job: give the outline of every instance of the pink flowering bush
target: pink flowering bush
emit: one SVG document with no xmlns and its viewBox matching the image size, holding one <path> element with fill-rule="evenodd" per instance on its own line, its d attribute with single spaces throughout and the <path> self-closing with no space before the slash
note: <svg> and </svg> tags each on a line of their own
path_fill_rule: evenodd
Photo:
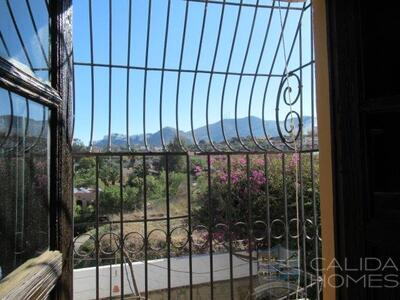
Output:
<svg viewBox="0 0 400 300">
<path fill-rule="evenodd" d="M 319 181 L 318 158 L 313 159 L 314 177 L 312 179 L 310 154 L 286 154 L 282 160 L 282 154 L 268 154 L 266 162 L 264 155 L 252 155 L 248 157 L 241 155 L 232 155 L 230 173 L 228 169 L 228 162 L 226 156 L 214 156 L 210 161 L 210 167 L 211 183 L 209 192 L 208 183 L 207 161 L 201 166 L 193 166 L 195 177 L 195 187 L 193 191 L 195 203 L 194 207 L 193 220 L 196 225 L 208 225 L 211 218 L 214 225 L 220 223 L 229 224 L 230 219 L 233 223 L 242 222 L 248 222 L 250 209 L 253 221 L 260 220 L 266 222 L 268 213 L 271 220 L 278 218 L 282 220 L 285 216 L 285 200 L 287 204 L 287 216 L 289 220 L 296 216 L 296 201 L 295 197 L 296 191 L 295 173 L 297 169 L 303 188 L 299 191 L 299 199 L 304 202 L 304 215 L 309 218 L 313 218 L 313 196 L 319 206 Z M 316 192 L 313 193 L 312 184 Z"/>
</svg>

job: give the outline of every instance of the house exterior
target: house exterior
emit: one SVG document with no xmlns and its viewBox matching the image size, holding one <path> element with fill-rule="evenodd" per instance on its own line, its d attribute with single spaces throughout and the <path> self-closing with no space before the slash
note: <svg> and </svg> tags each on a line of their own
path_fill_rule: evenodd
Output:
<svg viewBox="0 0 400 300">
<path fill-rule="evenodd" d="M 96 195 L 96 190 L 93 188 L 86 188 L 82 187 L 80 188 L 74 188 L 74 201 L 76 205 L 80 205 L 82 208 L 95 203 Z"/>
</svg>

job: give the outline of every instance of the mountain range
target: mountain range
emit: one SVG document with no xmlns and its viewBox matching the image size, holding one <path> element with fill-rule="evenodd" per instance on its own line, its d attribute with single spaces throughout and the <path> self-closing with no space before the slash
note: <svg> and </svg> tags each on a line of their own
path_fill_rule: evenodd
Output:
<svg viewBox="0 0 400 300">
<path fill-rule="evenodd" d="M 209 125 L 210 136 L 213 141 L 217 143 L 224 141 L 221 121 L 219 121 Z M 251 115 L 250 119 L 253 136 L 259 138 L 264 138 L 264 133 L 262 119 Z M 251 136 L 249 125 L 249 117 L 246 117 L 237 119 L 237 126 L 240 138 Z M 223 121 L 225 136 L 227 140 L 237 137 L 235 123 L 235 119 L 224 119 Z M 146 134 L 148 145 L 155 147 L 161 147 L 161 131 L 156 131 L 158 132 Z M 279 136 L 277 125 L 275 120 L 266 120 L 265 125 L 267 133 L 270 137 L 275 137 Z M 195 137 L 198 142 L 203 141 L 208 142 L 207 126 L 203 126 L 193 130 Z M 176 136 L 176 129 L 171 127 L 163 127 L 163 136 L 165 144 L 172 142 Z M 126 135 L 122 134 L 111 134 L 111 142 L 113 146 L 126 147 Z M 303 116 L 303 133 L 306 134 L 311 131 L 312 125 L 312 117 L 308 116 Z M 130 136 L 130 145 L 143 145 L 144 141 L 144 134 L 140 134 Z M 187 144 L 192 144 L 193 140 L 191 131 L 180 131 L 180 138 Z M 100 140 L 94 142 L 94 146 L 100 148 L 106 147 L 108 142 L 108 136 L 106 135 Z M 283 122 L 280 122 L 281 131 L 284 132 L 284 126 Z M 295 126 L 297 126 L 297 119 L 295 122 Z M 317 124 L 316 119 L 314 124 Z"/>
</svg>

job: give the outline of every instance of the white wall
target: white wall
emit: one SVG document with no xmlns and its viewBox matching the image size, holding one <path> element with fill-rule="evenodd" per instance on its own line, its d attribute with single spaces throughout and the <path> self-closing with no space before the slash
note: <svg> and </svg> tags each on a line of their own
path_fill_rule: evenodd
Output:
<svg viewBox="0 0 400 300">
<path fill-rule="evenodd" d="M 81 300 L 93 299 L 96 298 L 96 267 L 78 269 L 74 270 L 74 299 Z M 153 291 L 163 289 L 167 289 L 167 259 L 160 259 L 148 261 L 148 290 Z M 120 289 L 120 264 L 104 266 L 99 267 L 99 297 L 106 297 L 110 296 L 110 269 L 111 271 L 111 290 L 116 284 Z M 180 287 L 189 285 L 189 256 L 171 258 L 171 288 Z M 193 285 L 207 283 L 211 280 L 209 274 L 210 268 L 210 255 L 197 255 L 192 257 L 193 277 Z M 225 254 L 213 254 L 213 274 L 215 282 L 230 279 L 229 254 Z M 249 262 L 244 261 L 233 256 L 233 273 L 235 279 L 241 278 L 249 276 Z M 133 266 L 136 282 L 141 293 L 145 291 L 144 280 L 144 262 L 134 262 Z M 124 264 L 124 294 L 132 294 L 129 284 L 133 287 L 129 264 Z M 253 261 L 253 276 L 257 271 L 257 263 Z M 111 296 L 118 296 L 121 292 L 113 293 L 112 291 Z"/>
</svg>

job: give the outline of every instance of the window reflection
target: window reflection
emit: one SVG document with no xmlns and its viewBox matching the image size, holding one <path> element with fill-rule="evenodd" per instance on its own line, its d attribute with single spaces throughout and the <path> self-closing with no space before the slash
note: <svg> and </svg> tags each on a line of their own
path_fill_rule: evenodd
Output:
<svg viewBox="0 0 400 300">
<path fill-rule="evenodd" d="M 48 5 L 46 0 L 32 0 L 18 1 L 2 0 L 0 3 L 0 56 L 9 59 L 17 61 L 25 65 L 39 77 L 44 80 L 49 80 L 49 22 Z"/>
<path fill-rule="evenodd" d="M 1 276 L 5 276 L 28 259 L 36 256 L 48 248 L 49 242 L 49 160 L 50 154 L 49 109 L 39 104 L 3 89 L 0 89 L 0 211 L 0 260 Z"/>
</svg>

